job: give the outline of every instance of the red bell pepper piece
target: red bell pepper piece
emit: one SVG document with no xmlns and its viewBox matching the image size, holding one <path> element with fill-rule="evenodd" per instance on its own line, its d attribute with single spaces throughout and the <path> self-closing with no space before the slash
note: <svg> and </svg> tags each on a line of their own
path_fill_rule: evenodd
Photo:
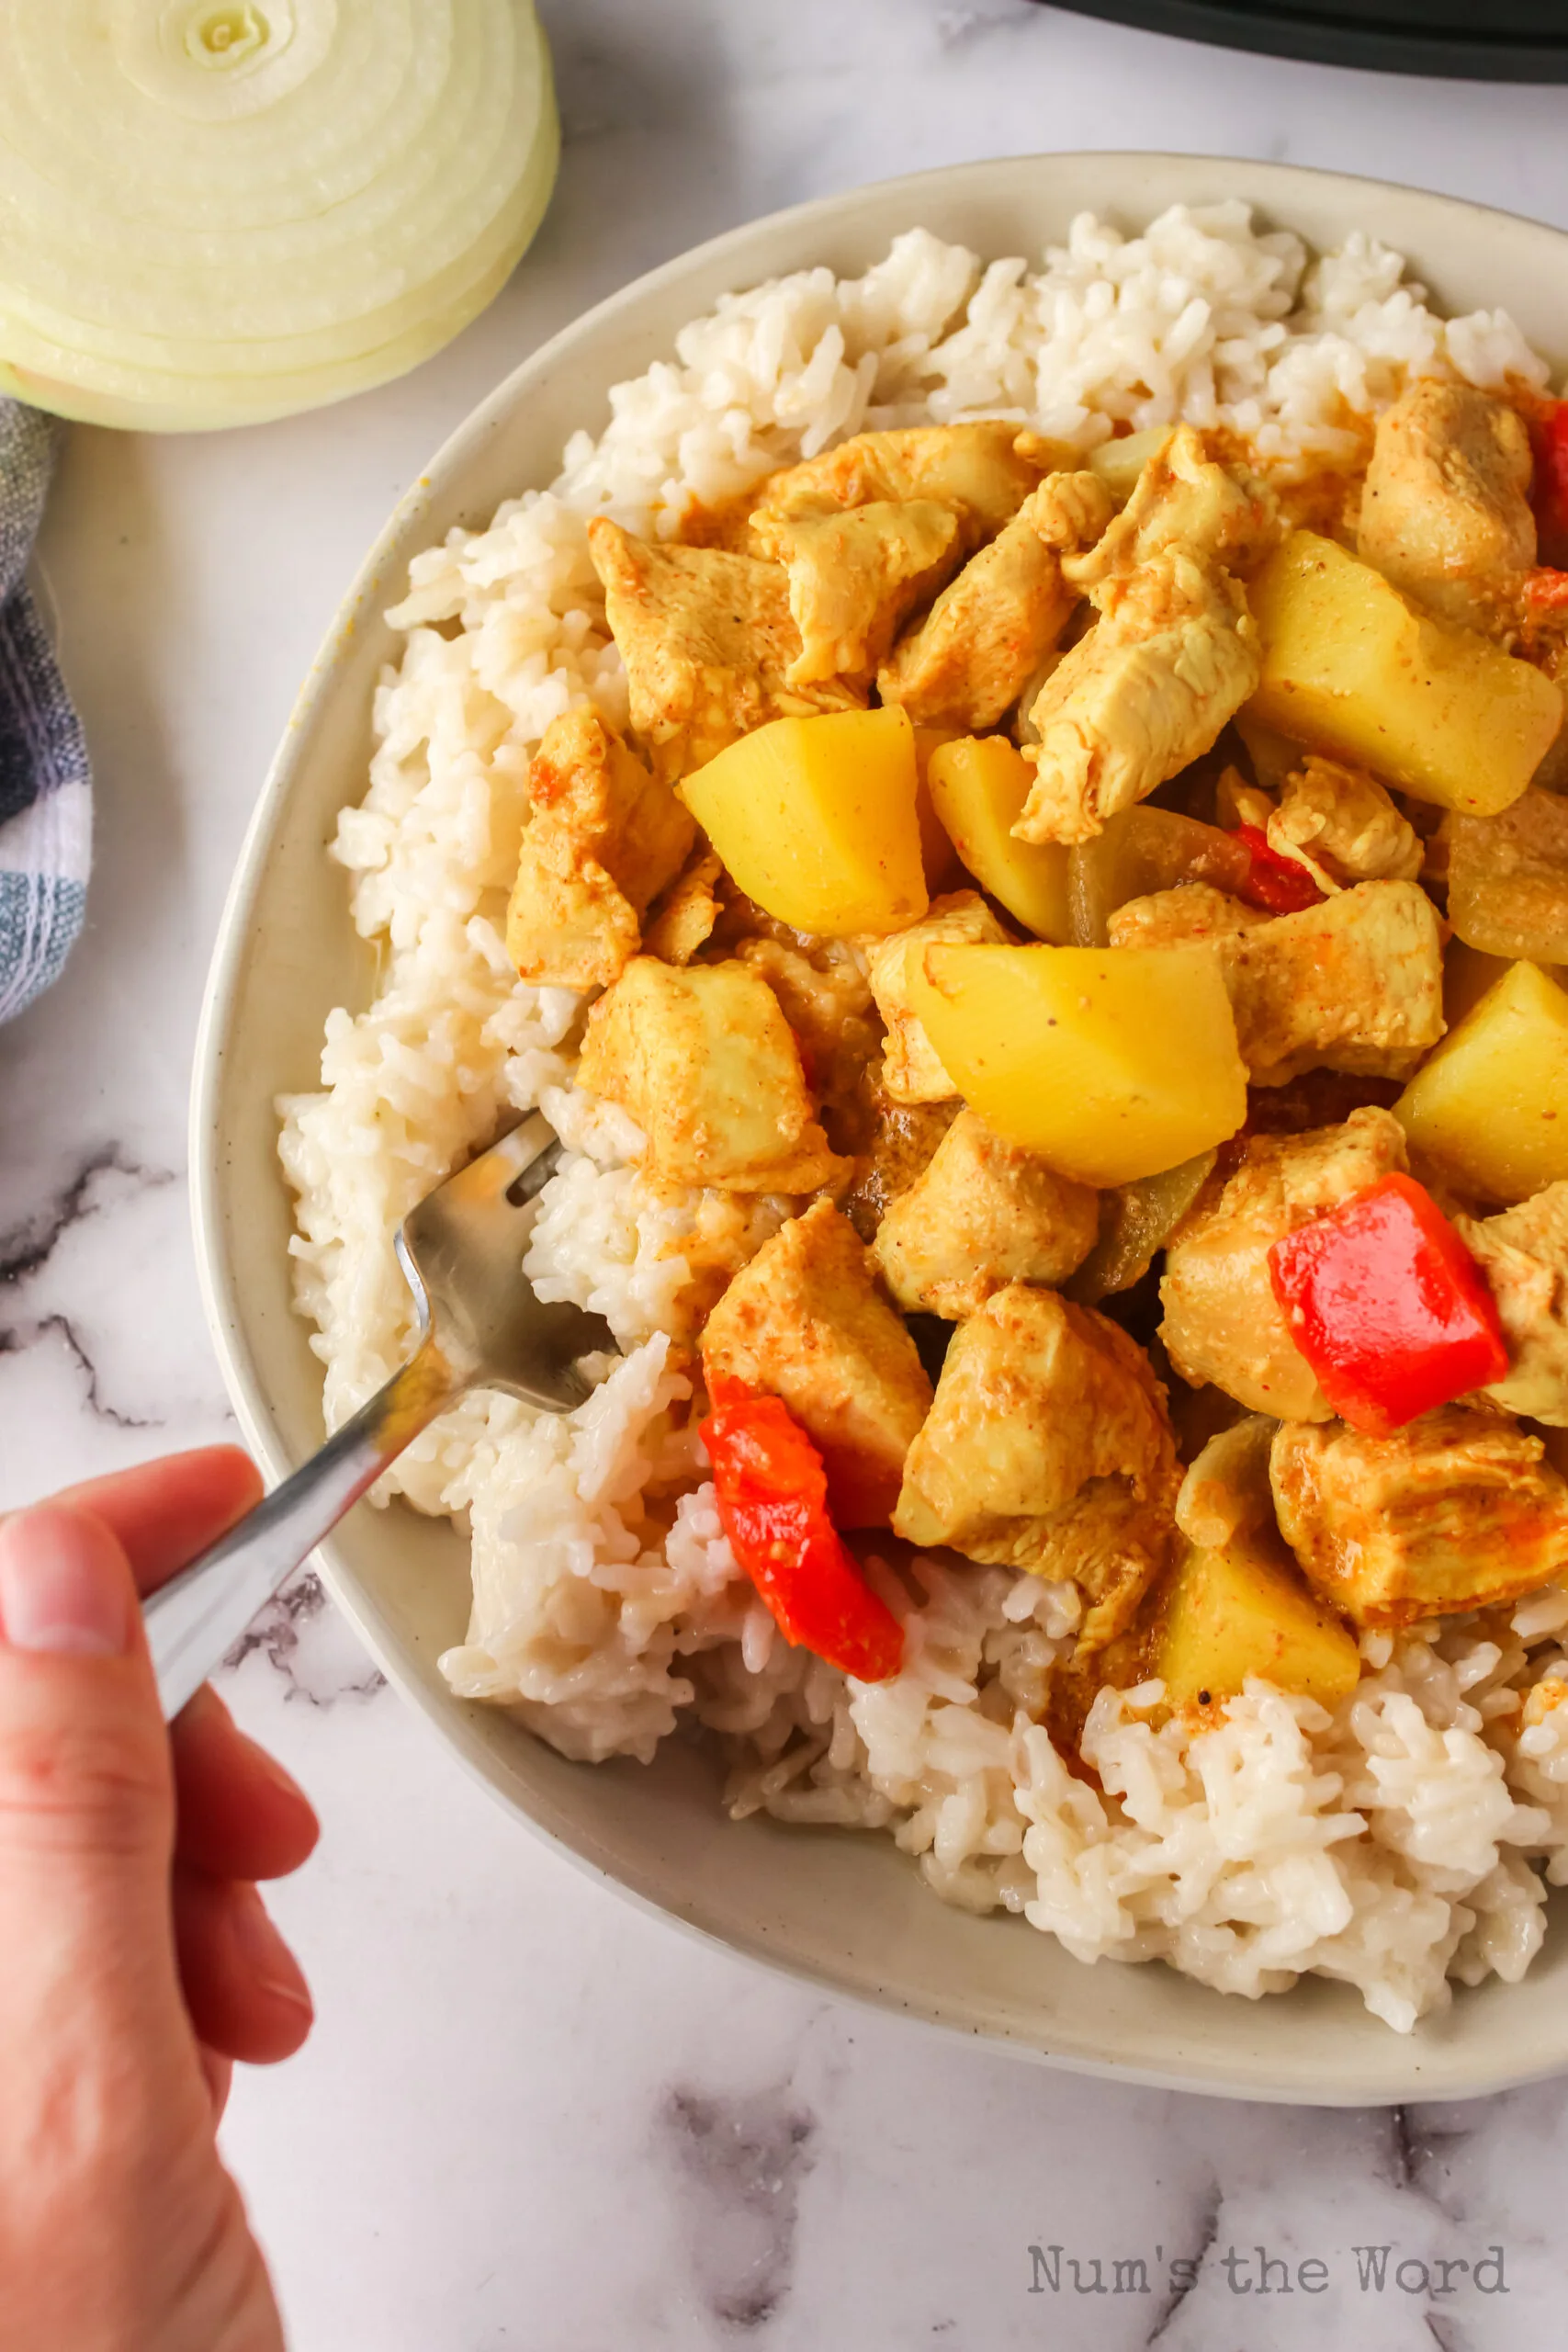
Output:
<svg viewBox="0 0 1568 2352">
<path fill-rule="evenodd" d="M 867 1586 L 826 1510 L 827 1480 L 821 1454 L 780 1399 L 754 1395 L 737 1380 L 715 1383 L 714 1409 L 699 1430 L 712 1463 L 719 1517 L 738 1559 L 785 1635 L 861 1681 L 885 1680 L 897 1672 L 903 1661 L 904 1632 L 893 1614 Z"/>
<path fill-rule="evenodd" d="M 1537 611 L 1555 611 L 1568 605 L 1568 571 L 1541 567 L 1531 571 L 1525 575 L 1524 588 L 1527 603 Z"/>
<path fill-rule="evenodd" d="M 1534 469 L 1533 502 L 1543 564 L 1568 564 L 1568 401 L 1543 402 L 1530 427 Z"/>
<path fill-rule="evenodd" d="M 1249 903 L 1277 914 L 1299 911 L 1324 900 L 1325 895 L 1304 866 L 1273 849 L 1261 829 L 1247 823 L 1235 828 L 1235 837 L 1247 845 L 1251 862 L 1247 875 L 1238 886 L 1238 894 Z"/>
<path fill-rule="evenodd" d="M 1391 1174 L 1274 1243 L 1268 1255 L 1273 1289 L 1298 1348 L 1313 1367 L 1326 1398 L 1343 1419 L 1359 1429 L 1381 1436 L 1506 1374 L 1509 1361 L 1494 1303 L 1474 1260 L 1425 1188 L 1404 1174 Z"/>
</svg>

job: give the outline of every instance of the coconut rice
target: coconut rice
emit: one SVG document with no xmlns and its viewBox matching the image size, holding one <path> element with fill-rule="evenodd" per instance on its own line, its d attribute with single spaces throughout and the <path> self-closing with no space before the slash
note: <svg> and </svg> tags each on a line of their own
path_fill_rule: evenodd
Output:
<svg viewBox="0 0 1568 2352">
<path fill-rule="evenodd" d="M 631 1164 L 640 1138 L 625 1116 L 572 1090 L 582 1004 L 570 991 L 519 984 L 501 936 L 536 748 L 552 718 L 583 699 L 624 727 L 626 687 L 584 537 L 597 513 L 650 537 L 860 429 L 1002 413 L 1088 450 L 1120 424 L 1228 426 L 1283 477 L 1344 458 L 1413 373 L 1543 385 L 1547 372 L 1504 312 L 1439 319 L 1396 254 L 1363 235 L 1317 260 L 1289 232 L 1258 233 L 1238 203 L 1170 210 L 1135 238 L 1084 215 L 1042 264 L 980 258 L 915 229 L 858 280 L 815 268 L 728 299 L 678 335 L 674 357 L 613 390 L 606 430 L 572 436 L 556 481 L 414 559 L 406 596 L 389 616 L 406 645 L 378 689 L 369 792 L 342 816 L 333 854 L 349 874 L 353 921 L 383 957 L 375 1003 L 328 1018 L 320 1091 L 283 1102 L 282 1165 L 297 1197 L 296 1297 L 323 1365 L 326 1422 L 337 1427 L 402 1361 L 410 1305 L 391 1244 L 400 1219 L 511 1112 L 541 1105 L 568 1148 L 540 1203 L 525 1265 L 544 1299 L 570 1299 L 606 1317 L 623 1351 L 581 1410 L 560 1419 L 492 1394 L 472 1395 L 429 1429 L 388 1476 L 379 1497 L 456 1520 L 472 1540 L 473 1608 L 468 1639 L 441 1661 L 455 1692 L 501 1704 L 572 1758 L 645 1758 L 685 1718 L 725 1743 L 731 1811 L 887 1832 L 949 1902 L 1016 1913 L 1082 1959 L 1162 1960 L 1211 1985 L 1257 1997 L 1312 1971 L 1353 1984 L 1371 2010 L 1400 2030 L 1490 1973 L 1517 1981 L 1542 1941 L 1545 1883 L 1568 1881 L 1568 1600 L 1554 1588 L 1515 1608 L 1363 1640 L 1364 1678 L 1336 1713 L 1255 1682 L 1212 1729 L 1146 1720 L 1159 1686 L 1100 1693 L 1084 1737 L 1100 1788 L 1071 1773 L 1037 1720 L 1051 1664 L 1072 1643 L 1077 1595 L 1029 1574 L 929 1560 L 869 1573 L 906 1628 L 905 1666 L 890 1683 L 861 1686 L 784 1639 L 728 1551 L 699 1442 L 678 1411 L 692 1395 L 681 1348 L 718 1287 L 776 1228 L 791 1204 L 705 1193 L 655 1197 Z"/>
</svg>

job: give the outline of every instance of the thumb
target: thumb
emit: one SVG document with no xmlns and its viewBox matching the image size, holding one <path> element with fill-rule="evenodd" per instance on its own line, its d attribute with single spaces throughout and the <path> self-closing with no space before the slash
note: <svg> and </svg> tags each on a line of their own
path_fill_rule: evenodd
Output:
<svg viewBox="0 0 1568 2352">
<path fill-rule="evenodd" d="M 118 1538 L 89 1512 L 56 1504 L 22 1511 L 0 1522 L 0 1914 L 7 1920 L 5 1983 L 0 1994 L 0 2040 L 19 2036 L 96 2074 L 107 2051 L 140 2048 L 154 2064 L 168 2063 L 184 2034 L 169 1901 L 175 1809 L 169 1748 L 142 1637 L 132 1571 Z"/>
</svg>

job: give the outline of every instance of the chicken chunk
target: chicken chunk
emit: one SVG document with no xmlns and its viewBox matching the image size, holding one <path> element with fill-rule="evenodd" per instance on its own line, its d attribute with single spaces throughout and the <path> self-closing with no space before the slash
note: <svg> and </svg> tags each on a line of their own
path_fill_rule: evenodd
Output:
<svg viewBox="0 0 1568 2352">
<path fill-rule="evenodd" d="M 886 1091 L 881 1057 L 866 1067 L 852 1102 L 839 1110 L 833 1140 L 852 1158 L 853 1178 L 839 1204 L 863 1240 L 872 1241 L 892 1201 L 916 1182 L 961 1109 L 958 1099 L 935 1103 L 906 1104 L 896 1101 Z"/>
<path fill-rule="evenodd" d="M 742 938 L 735 948 L 738 959 L 766 980 L 778 1000 L 803 1051 L 818 1098 L 838 1106 L 853 1095 L 863 1071 L 881 1048 L 881 1026 L 861 960 L 845 942 L 823 940 L 797 947 L 774 936 Z"/>
<path fill-rule="evenodd" d="M 1200 1202 L 1168 1245 L 1160 1295 L 1165 1316 L 1159 1332 L 1175 1371 L 1193 1387 L 1213 1384 L 1257 1414 L 1310 1421 L 1326 1421 L 1332 1414 L 1311 1367 L 1294 1345 L 1270 1281 L 1268 1252 L 1278 1239 L 1390 1173 L 1408 1166 L 1403 1129 L 1389 1112 L 1371 1107 L 1355 1112 L 1343 1125 L 1288 1136 L 1252 1136 L 1239 1166 Z"/>
<path fill-rule="evenodd" d="M 995 1136 L 972 1111 L 964 1110 L 949 1129 L 920 1177 L 887 1208 L 872 1251 L 896 1301 L 907 1312 L 931 1312 L 955 1321 L 974 1313 L 994 1294 L 1012 1283 L 1060 1283 L 1082 1263 L 1099 1237 L 1099 1196 L 1093 1189 L 1054 1172 L 1040 1157 Z"/>
<path fill-rule="evenodd" d="M 608 624 L 626 668 L 632 727 L 660 779 L 672 783 L 704 764 L 738 739 L 776 717 L 860 706 L 864 697 L 840 681 L 795 687 L 788 679 L 802 651 L 799 632 L 789 610 L 788 577 L 781 566 L 718 549 L 649 545 L 599 515 L 587 525 L 591 557 L 604 589 Z"/>
<path fill-rule="evenodd" d="M 824 1201 L 782 1227 L 732 1282 L 707 1321 L 701 1343 L 707 1383 L 728 1377 L 781 1398 L 823 1453 L 831 1512 L 840 1527 L 886 1525 L 898 1497 L 906 1455 L 932 1404 L 932 1391 L 909 1334 L 876 1287 L 868 1254 L 850 1223 Z"/>
<path fill-rule="evenodd" d="M 745 1192 L 807 1193 L 843 1172 L 814 1115 L 796 1045 L 777 1000 L 765 981 L 736 961 L 675 969 L 649 956 L 636 956 L 590 1014 L 579 1071 L 580 1085 L 623 1108 L 646 1136 L 645 1169 L 659 1182 Z"/>
<path fill-rule="evenodd" d="M 1267 913 L 1208 884 L 1190 881 L 1128 901 L 1107 917 L 1108 938 L 1111 946 L 1145 948 L 1206 941 L 1221 941 L 1272 921 Z"/>
<path fill-rule="evenodd" d="M 1319 1426 L 1285 1422 L 1272 1442 L 1271 1481 L 1280 1529 L 1314 1590 L 1359 1628 L 1395 1628 L 1435 1615 L 1470 1611 L 1517 1598 L 1561 1576 L 1568 1566 L 1568 1483 L 1544 1462 L 1542 1442 L 1497 1410 L 1456 1404 L 1424 1417 L 1392 1436 L 1375 1437 L 1337 1421 Z"/>
<path fill-rule="evenodd" d="M 917 1545 L 950 1544 L 976 1561 L 999 1563 L 1077 1582 L 1091 1605 L 1079 1639 L 1085 1653 L 1098 1648 L 1122 1630 L 1166 1558 L 1179 1475 L 1162 1390 L 1141 1350 L 1119 1327 L 1093 1311 L 1066 1304 L 1054 1292 L 1015 1283 L 996 1294 L 958 1329 L 947 1352 L 931 1412 L 908 1452 L 894 1530 Z"/>
<path fill-rule="evenodd" d="M 1443 1034 L 1441 928 L 1430 900 L 1414 883 L 1384 881 L 1363 884 L 1292 915 L 1269 917 L 1205 885 L 1187 884 L 1125 903 L 1108 919 L 1108 935 L 1113 947 L 1145 947 L 1206 941 L 1218 959 L 1235 1017 L 1238 1045 L 1253 1085 L 1275 1088 L 1318 1066 L 1350 1075 L 1404 1080 Z"/>
<path fill-rule="evenodd" d="M 1511 1359 L 1508 1376 L 1483 1392 L 1501 1408 L 1551 1426 L 1568 1427 L 1568 1182 L 1558 1182 L 1516 1207 L 1483 1220 L 1456 1217 L 1458 1230 L 1479 1262 L 1495 1303 Z"/>
<path fill-rule="evenodd" d="M 993 537 L 1014 514 L 1048 466 L 1036 452 L 1035 435 L 1021 435 L 1016 426 L 997 420 L 945 425 L 925 425 L 866 433 L 771 478 L 752 522 L 770 515 L 791 516 L 863 507 L 874 503 L 931 500 L 959 514 L 970 547 Z"/>
<path fill-rule="evenodd" d="M 1405 1080 L 1443 1035 L 1441 930 L 1435 909 L 1420 887 L 1400 880 L 1360 884 L 1323 903 L 1247 930 L 1216 944 L 1235 1018 L 1240 1049 L 1253 1084 L 1274 1087 L 1316 1066 L 1353 1074 Z"/>
<path fill-rule="evenodd" d="M 1012 446 L 1013 455 L 1033 468 L 1038 475 L 1070 472 L 1080 467 L 1082 454 L 1077 443 L 1052 435 L 1043 435 L 1032 428 L 1026 427 L 1016 432 Z M 1107 485 L 1115 498 L 1115 486 L 1108 481 Z"/>
<path fill-rule="evenodd" d="M 1529 432 L 1517 413 L 1498 400 L 1466 385 L 1425 379 L 1415 382 L 1381 417 L 1362 492 L 1358 552 L 1399 588 L 1450 622 L 1494 632 L 1506 626 L 1521 575 L 1537 562 L 1537 531 L 1529 498 L 1532 469 Z"/>
<path fill-rule="evenodd" d="M 1094 474 L 1085 471 L 1052 475 L 1028 496 L 1018 513 L 937 599 L 929 615 L 903 639 L 876 681 L 882 702 L 902 704 L 915 724 L 977 732 L 994 728 L 1017 700 L 1055 647 L 1078 599 L 1063 576 L 1061 553 L 1096 537 L 1112 513 L 1109 494 Z"/>
<path fill-rule="evenodd" d="M 724 870 L 716 854 L 705 848 L 669 888 L 650 912 L 645 927 L 643 943 L 647 952 L 673 966 L 689 964 L 712 933 L 721 911 L 716 889 Z"/>
<path fill-rule="evenodd" d="M 939 1059 L 923 1027 L 911 1010 L 908 978 L 908 956 L 937 944 L 1010 944 L 1011 934 L 997 921 L 978 891 L 961 890 L 932 899 L 928 915 L 919 922 L 880 942 L 870 953 L 871 989 L 888 1032 L 885 1049 L 884 1083 L 895 1101 L 907 1104 L 955 1099 L 959 1091 Z"/>
<path fill-rule="evenodd" d="M 667 785 L 654 778 L 591 708 L 582 705 L 552 720 L 528 770 L 532 813 L 523 834 L 518 874 L 511 895 L 506 925 L 507 949 L 522 978 L 529 982 L 583 989 L 609 986 L 638 948 L 640 917 L 678 872 L 694 839 L 694 822 Z"/>
<path fill-rule="evenodd" d="M 1226 765 L 1216 781 L 1214 798 L 1214 823 L 1223 830 L 1232 831 L 1245 824 L 1265 831 L 1277 805 L 1270 790 L 1251 783 L 1235 765 Z"/>
<path fill-rule="evenodd" d="M 931 500 L 895 503 L 880 501 L 846 512 L 788 516 L 764 514 L 752 526 L 756 553 L 786 567 L 790 609 L 801 639 L 801 650 L 786 675 L 792 687 L 843 677 L 869 681 L 887 654 L 905 618 L 942 587 L 963 558 L 962 531 L 955 512 Z"/>
<path fill-rule="evenodd" d="M 1208 456 L 1201 435 L 1190 425 L 1175 429 L 1144 467 L 1126 505 L 1095 545 L 1084 553 L 1068 555 L 1062 567 L 1069 582 L 1088 593 L 1113 578 L 1128 578 L 1160 554 L 1180 550 L 1235 570 L 1257 560 L 1280 536 L 1276 500 L 1260 481 L 1241 480 Z"/>
<path fill-rule="evenodd" d="M 1080 842 L 1094 839 L 1111 815 L 1138 802 L 1212 747 L 1224 725 L 1255 690 L 1261 671 L 1258 634 L 1240 584 L 1214 567 L 1178 550 L 1158 555 L 1130 577 L 1112 576 L 1093 593 L 1102 617 L 1048 675 L 1028 715 L 1037 741 L 1025 748 L 1037 776 L 1013 832 L 1025 841 Z"/>
<path fill-rule="evenodd" d="M 1178 1529 L 1198 1549 L 1219 1551 L 1262 1530 L 1274 1531 L 1274 1510 L 1270 1483 L 1270 1453 L 1278 1422 L 1271 1417 L 1249 1414 L 1210 1437 L 1186 1470 L 1173 1514 Z"/>
<path fill-rule="evenodd" d="M 1366 772 L 1312 754 L 1283 783 L 1278 806 L 1265 818 L 1268 842 L 1276 852 L 1301 864 L 1327 895 L 1356 882 L 1373 879 L 1417 880 L 1422 867 L 1425 845 L 1382 785 Z"/>
<path fill-rule="evenodd" d="M 1560 1675 L 1546 1675 L 1527 1689 L 1518 1720 L 1519 1729 L 1529 1729 L 1549 1719 L 1555 1711 L 1568 1704 L 1568 1681 Z"/>
<path fill-rule="evenodd" d="M 1467 944 L 1490 955 L 1551 964 L 1568 962 L 1568 797 L 1531 787 L 1507 809 L 1489 819 L 1451 815 L 1443 822 L 1448 852 L 1449 915 L 1456 935 Z"/>
</svg>

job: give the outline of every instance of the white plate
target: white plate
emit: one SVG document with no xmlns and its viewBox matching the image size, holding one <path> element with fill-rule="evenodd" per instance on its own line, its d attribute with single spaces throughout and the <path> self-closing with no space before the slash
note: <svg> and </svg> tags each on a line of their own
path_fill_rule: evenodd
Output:
<svg viewBox="0 0 1568 2352">
<path fill-rule="evenodd" d="M 607 389 L 670 351 L 677 329 L 725 292 L 808 264 L 858 274 L 917 222 L 989 256 L 1037 253 L 1087 207 L 1136 228 L 1169 203 L 1239 197 L 1323 246 L 1362 226 L 1404 253 L 1447 311 L 1504 304 L 1559 371 L 1568 358 L 1568 235 L 1450 199 L 1295 168 L 1199 158 L 1094 154 L 1007 160 L 920 175 L 808 205 L 734 232 L 656 271 L 594 310 L 528 360 L 459 428 L 393 515 L 363 568 L 309 677 L 252 823 L 220 932 L 196 1062 L 192 1145 L 197 1244 L 209 1322 L 243 1430 L 271 1480 L 282 1476 L 321 1442 L 320 1370 L 289 1302 L 289 1205 L 276 1164 L 275 1096 L 317 1086 L 322 1021 L 333 1005 L 368 1001 L 370 960 L 348 921 L 345 876 L 322 854 L 341 805 L 366 788 L 373 679 L 397 648 L 381 611 L 400 594 L 409 558 L 457 525 L 481 525 L 502 498 L 553 478 L 568 434 L 607 422 Z M 1315 1982 L 1256 2004 L 1212 1993 L 1160 1966 L 1085 1968 L 1020 1920 L 967 1917 L 935 1899 L 887 1838 L 724 1819 L 713 1774 L 697 1754 L 670 1747 L 652 1767 L 571 1765 L 497 1713 L 456 1701 L 436 1671 L 437 1653 L 463 1635 L 468 1612 L 467 1547 L 446 1524 L 361 1506 L 321 1553 L 326 1583 L 391 1681 L 509 1809 L 613 1885 L 722 1943 L 829 1988 L 1071 2068 L 1254 2098 L 1351 2104 L 1477 2095 L 1568 2066 L 1568 1939 L 1559 1924 L 1525 1984 L 1460 1993 L 1450 2013 L 1401 2038 L 1370 2018 L 1352 1991 Z"/>
</svg>

